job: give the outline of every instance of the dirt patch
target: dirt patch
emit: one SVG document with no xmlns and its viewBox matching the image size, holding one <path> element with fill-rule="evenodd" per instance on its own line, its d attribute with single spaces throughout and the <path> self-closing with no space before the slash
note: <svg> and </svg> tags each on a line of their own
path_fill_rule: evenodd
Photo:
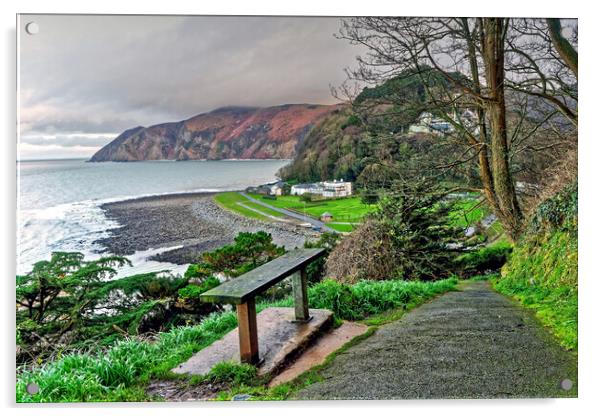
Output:
<svg viewBox="0 0 602 416">
<path fill-rule="evenodd" d="M 152 382 L 146 391 L 149 396 L 167 401 L 199 401 L 215 399 L 219 392 L 228 388 L 227 384 L 219 383 L 203 383 L 192 386 L 185 380 L 157 380 Z"/>
</svg>

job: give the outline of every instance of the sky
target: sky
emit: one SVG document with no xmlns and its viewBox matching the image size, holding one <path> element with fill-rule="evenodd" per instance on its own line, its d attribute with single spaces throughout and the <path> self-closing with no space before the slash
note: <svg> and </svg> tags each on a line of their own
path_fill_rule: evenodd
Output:
<svg viewBox="0 0 602 416">
<path fill-rule="evenodd" d="M 330 86 L 339 86 L 346 78 L 344 68 L 353 66 L 360 49 L 334 37 L 340 26 L 340 19 L 312 17 L 161 16 L 21 15 L 19 21 L 19 159 L 87 157 L 128 128 L 182 120 L 226 105 L 266 106 L 293 103 L 331 104 L 338 101 L 331 95 Z M 24 28 L 32 21 L 39 26 L 38 34 L 28 34 Z"/>
</svg>

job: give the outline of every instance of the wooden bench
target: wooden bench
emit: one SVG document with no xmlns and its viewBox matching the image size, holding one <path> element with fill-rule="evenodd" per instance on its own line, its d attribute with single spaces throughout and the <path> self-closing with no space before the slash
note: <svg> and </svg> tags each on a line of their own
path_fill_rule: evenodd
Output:
<svg viewBox="0 0 602 416">
<path fill-rule="evenodd" d="M 326 253 L 322 247 L 315 249 L 296 249 L 245 274 L 226 282 L 215 288 L 203 293 L 200 298 L 204 302 L 236 304 L 239 332 L 240 357 L 242 362 L 254 364 L 259 364 L 259 359 L 255 297 L 277 283 L 292 275 L 293 294 L 295 303 L 294 312 L 295 322 L 306 322 L 310 319 L 308 303 L 306 266 Z"/>
</svg>

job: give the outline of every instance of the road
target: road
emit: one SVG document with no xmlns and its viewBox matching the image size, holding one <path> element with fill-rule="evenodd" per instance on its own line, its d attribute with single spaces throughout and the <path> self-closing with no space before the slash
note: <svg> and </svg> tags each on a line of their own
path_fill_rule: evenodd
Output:
<svg viewBox="0 0 602 416">
<path fill-rule="evenodd" d="M 275 207 L 260 200 L 254 198 L 250 196 L 243 192 L 238 193 L 251 201 L 258 204 L 288 216 L 299 220 L 305 222 L 312 224 L 312 226 L 320 228 L 323 231 L 334 233 L 338 233 L 339 232 L 329 227 L 323 222 L 307 216 L 300 214 L 296 212 L 281 208 Z"/>
</svg>

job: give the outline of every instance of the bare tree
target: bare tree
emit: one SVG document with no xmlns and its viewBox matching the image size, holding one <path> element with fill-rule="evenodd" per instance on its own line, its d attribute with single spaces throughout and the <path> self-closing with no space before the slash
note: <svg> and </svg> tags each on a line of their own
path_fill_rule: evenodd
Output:
<svg viewBox="0 0 602 416">
<path fill-rule="evenodd" d="M 358 67 L 349 71 L 350 79 L 376 84 L 392 78 L 419 78 L 424 92 L 421 96 L 393 96 L 397 109 L 419 107 L 421 111 L 428 111 L 450 124 L 454 129 L 445 136 L 449 145 L 464 148 L 451 163 L 446 163 L 441 168 L 450 168 L 469 163 L 477 164 L 484 197 L 502 224 L 509 237 L 515 240 L 520 235 L 523 221 L 523 213 L 516 190 L 512 158 L 520 152 L 532 151 L 528 144 L 544 130 L 555 127 L 555 116 L 561 113 L 576 129 L 576 78 L 570 76 L 570 66 L 558 56 L 545 21 L 529 21 L 524 19 L 486 18 L 412 18 L 363 17 L 343 20 L 339 36 L 353 43 L 362 45 L 368 52 L 358 59 Z M 566 137 L 566 131 L 560 129 L 562 136 Z M 539 106 L 543 111 L 532 111 Z M 470 117 L 464 116 L 468 109 Z"/>
</svg>

